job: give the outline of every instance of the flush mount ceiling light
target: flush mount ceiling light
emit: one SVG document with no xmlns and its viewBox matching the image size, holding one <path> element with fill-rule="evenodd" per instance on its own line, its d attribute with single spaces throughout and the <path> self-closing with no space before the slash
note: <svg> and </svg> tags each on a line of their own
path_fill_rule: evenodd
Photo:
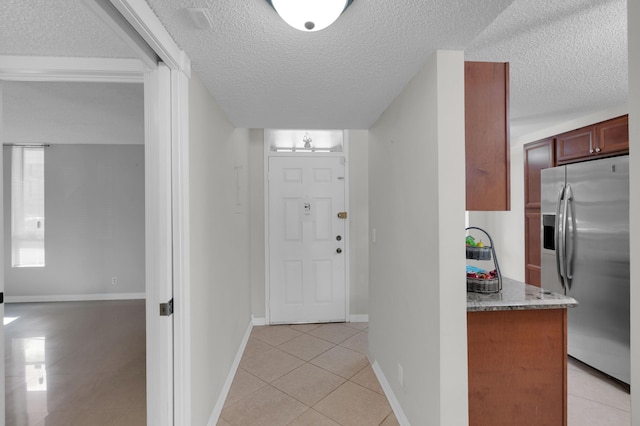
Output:
<svg viewBox="0 0 640 426">
<path fill-rule="evenodd" d="M 334 23 L 344 11 L 351 4 L 353 0 L 266 0 L 272 6 L 285 22 L 296 29 L 307 32 L 322 30 Z"/>
</svg>

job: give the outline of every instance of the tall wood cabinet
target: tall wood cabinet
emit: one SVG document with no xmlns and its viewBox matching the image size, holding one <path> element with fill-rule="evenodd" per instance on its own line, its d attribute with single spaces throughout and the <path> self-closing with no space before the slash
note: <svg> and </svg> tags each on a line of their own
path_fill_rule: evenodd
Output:
<svg viewBox="0 0 640 426">
<path fill-rule="evenodd" d="M 525 190 L 524 194 L 525 210 L 525 282 L 540 287 L 541 240 L 540 227 L 541 223 L 541 187 L 540 182 L 541 170 L 554 166 L 554 137 L 524 145 Z"/>
<path fill-rule="evenodd" d="M 483 211 L 510 210 L 509 128 L 509 63 L 475 62 L 465 62 L 465 141 L 466 163 L 466 209 Z"/>
<path fill-rule="evenodd" d="M 626 115 L 568 132 L 524 145 L 524 179 L 525 265 L 525 282 L 540 287 L 540 265 L 541 243 L 540 224 L 541 216 L 540 205 L 541 193 L 540 178 L 542 169 L 560 165 L 591 160 L 603 157 L 627 154 L 629 150 L 628 123 L 628 116 Z"/>
</svg>

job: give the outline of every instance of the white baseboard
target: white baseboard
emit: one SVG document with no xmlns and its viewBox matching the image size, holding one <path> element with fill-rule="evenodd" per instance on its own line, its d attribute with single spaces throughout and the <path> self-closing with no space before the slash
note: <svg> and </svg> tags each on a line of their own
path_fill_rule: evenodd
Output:
<svg viewBox="0 0 640 426">
<path fill-rule="evenodd" d="M 266 318 L 256 318 L 252 316 L 252 322 L 253 326 L 263 326 L 267 324 L 266 322 Z"/>
<path fill-rule="evenodd" d="M 368 322 L 369 320 L 369 315 L 367 314 L 354 314 L 349 316 L 351 317 L 349 318 L 350 322 Z"/>
<path fill-rule="evenodd" d="M 253 325 L 253 321 L 251 321 L 248 326 L 230 370 L 211 415 L 209 420 L 206 426 L 216 426 L 220 416 L 238 367 L 252 331 Z"/>
<path fill-rule="evenodd" d="M 146 293 L 104 293 L 102 294 L 75 294 L 53 295 L 21 296 L 5 296 L 5 303 L 26 303 L 49 302 L 85 301 L 125 300 L 131 300 L 146 299 Z"/>
<path fill-rule="evenodd" d="M 350 315 L 349 320 L 349 322 L 368 322 L 369 318 L 368 314 L 353 314 L 355 315 Z M 267 324 L 266 322 L 266 318 L 257 317 L 259 318 L 257 318 L 252 316 L 252 322 L 254 326 L 263 326 Z"/>
<path fill-rule="evenodd" d="M 394 393 L 389 383 L 376 360 L 370 364 L 372 364 L 372 368 L 388 400 L 390 404 L 398 422 L 402 426 L 411 426 L 406 416 L 403 411 L 401 406 Z"/>
</svg>

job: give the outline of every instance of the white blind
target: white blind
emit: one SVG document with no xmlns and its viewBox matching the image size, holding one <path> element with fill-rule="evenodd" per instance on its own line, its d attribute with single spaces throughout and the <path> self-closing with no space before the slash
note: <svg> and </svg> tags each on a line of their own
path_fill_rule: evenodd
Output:
<svg viewBox="0 0 640 426">
<path fill-rule="evenodd" d="M 44 238 L 45 234 L 44 183 L 44 147 L 27 147 L 13 146 L 12 150 L 11 167 L 11 218 L 12 240 L 12 267 L 38 267 L 45 266 L 45 253 Z"/>
</svg>

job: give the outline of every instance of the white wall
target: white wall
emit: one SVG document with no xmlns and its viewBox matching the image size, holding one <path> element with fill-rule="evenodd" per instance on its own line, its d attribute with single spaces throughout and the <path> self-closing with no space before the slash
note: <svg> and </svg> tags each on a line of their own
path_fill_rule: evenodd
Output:
<svg viewBox="0 0 640 426">
<path fill-rule="evenodd" d="M 349 238 L 350 262 L 350 316 L 361 319 L 368 314 L 368 139 L 368 132 L 363 130 L 348 130 L 349 156 L 349 192 L 350 200 L 349 219 L 350 233 Z M 250 130 L 249 161 L 251 257 L 251 268 L 252 315 L 258 319 L 265 319 L 265 264 L 264 177 L 264 132 L 260 129 Z"/>
<path fill-rule="evenodd" d="M 39 142 L 69 144 L 144 144 L 144 89 L 142 83 L 47 82 L 13 82 L 3 81 L 4 103 L 3 119 L 5 124 L 2 136 L 2 142 L 18 143 L 30 143 Z"/>
<path fill-rule="evenodd" d="M 470 225 L 481 227 L 490 233 L 494 241 L 497 255 L 503 275 L 523 281 L 525 276 L 524 217 L 524 168 L 523 145 L 532 142 L 598 122 L 603 121 L 626 114 L 628 110 L 627 105 L 622 105 L 614 108 L 587 115 L 547 128 L 542 128 L 511 141 L 511 162 L 510 166 L 511 180 L 511 210 L 504 212 L 469 212 Z"/>
<path fill-rule="evenodd" d="M 630 160 L 630 241 L 637 241 L 640 236 L 640 177 L 640 155 L 636 154 L 640 151 L 640 2 L 634 1 L 628 1 L 629 71 L 629 94 L 628 98 L 629 108 Z M 637 390 L 640 382 L 640 268 L 640 249 L 637 244 L 631 244 L 630 262 L 631 266 L 631 361 L 631 381 L 635 384 L 631 394 L 632 404 L 632 426 L 640 426 L 640 394 Z"/>
<path fill-rule="evenodd" d="M 349 165 L 349 210 L 348 214 L 349 226 L 349 238 L 348 243 L 350 259 L 349 271 L 350 293 L 350 315 L 355 319 L 365 319 L 364 315 L 369 314 L 369 171 L 369 148 L 368 131 L 360 130 L 349 130 L 348 135 Z"/>
<path fill-rule="evenodd" d="M 6 294 L 9 301 L 55 300 L 123 297 L 144 297 L 145 288 L 144 213 L 144 147 L 140 145 L 52 145 L 45 149 L 45 267 L 11 268 L 11 152 L 9 147 L 4 147 L 4 193 L 5 269 Z M 112 277 L 117 277 L 117 285 L 112 285 Z"/>
<path fill-rule="evenodd" d="M 250 134 L 249 159 L 250 187 L 250 221 L 251 243 L 251 287 L 252 313 L 255 318 L 266 319 L 265 308 L 265 236 L 264 191 L 264 131 L 260 129 L 251 129 Z"/>
<path fill-rule="evenodd" d="M 462 51 L 437 51 L 370 130 L 369 163 L 369 219 L 371 231 L 376 233 L 376 241 L 370 243 L 370 290 L 369 335 L 370 355 L 383 372 L 410 423 L 416 425 L 464 425 L 468 424 L 467 381 L 466 289 L 463 269 L 465 264 L 464 245 L 464 205 L 465 201 L 464 140 L 464 60 Z M 404 373 L 404 386 L 400 385 L 397 372 L 400 364 Z"/>
<path fill-rule="evenodd" d="M 189 91 L 189 118 L 190 242 L 190 274 L 191 372 L 191 417 L 193 425 L 205 425 L 209 420 L 250 322 L 251 313 L 249 207 L 248 184 L 249 130 L 234 128 L 197 76 L 192 75 Z M 236 194 L 236 169 L 239 174 L 240 191 Z"/>
</svg>

